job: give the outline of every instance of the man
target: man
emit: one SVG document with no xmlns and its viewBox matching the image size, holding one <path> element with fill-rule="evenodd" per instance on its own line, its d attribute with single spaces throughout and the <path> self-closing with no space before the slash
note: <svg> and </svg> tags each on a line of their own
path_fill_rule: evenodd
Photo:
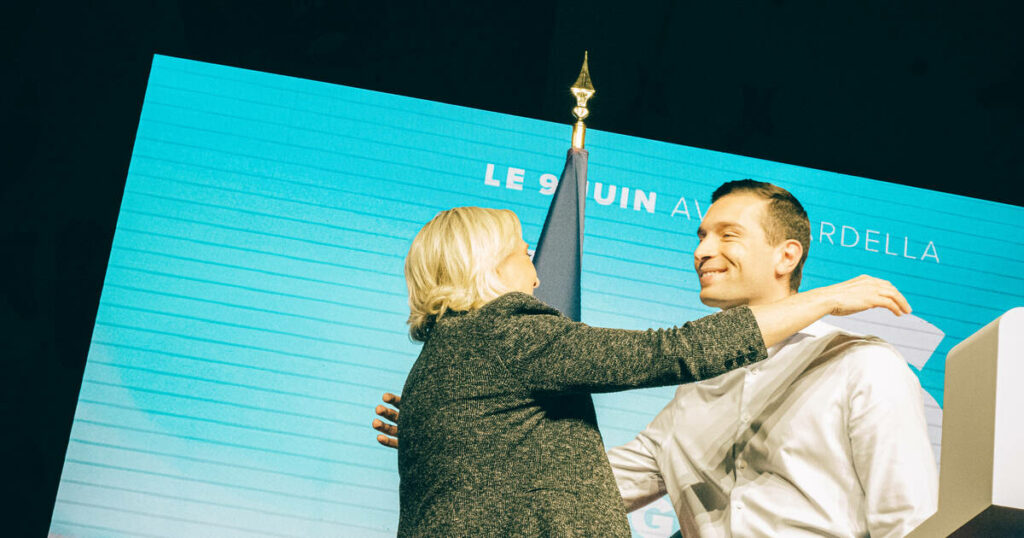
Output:
<svg viewBox="0 0 1024 538">
<path fill-rule="evenodd" d="M 684 536 L 903 536 L 934 511 L 937 499 L 937 475 L 927 436 L 918 381 L 898 354 L 881 340 L 855 335 L 819 322 L 769 350 L 771 356 L 792 356 L 793 360 L 767 361 L 758 367 L 744 368 L 702 383 L 680 387 L 672 401 L 636 439 L 608 453 L 623 500 L 631 511 L 669 493 Z M 694 253 L 694 266 L 700 278 L 702 303 L 720 308 L 764 304 L 797 292 L 809 244 L 809 223 L 803 207 L 788 191 L 767 183 L 744 180 L 726 183 L 716 190 L 697 234 L 700 241 Z M 384 433 L 395 433 L 389 426 L 376 420 L 375 427 Z M 378 406 L 378 413 L 386 417 L 394 414 Z"/>
<path fill-rule="evenodd" d="M 819 321 L 769 351 L 769 357 L 789 355 L 797 360 L 770 361 L 688 387 L 680 387 L 672 401 L 636 439 L 607 453 L 628 510 L 636 509 L 668 493 L 679 518 L 682 533 L 687 536 L 904 536 L 936 510 L 937 474 L 927 434 L 918 380 L 897 352 L 880 340 L 854 335 Z M 722 309 L 774 301 L 798 290 L 809 244 L 809 221 L 801 205 L 789 192 L 768 183 L 745 180 L 726 183 L 716 190 L 697 234 L 700 241 L 694 253 L 694 265 L 700 279 L 702 303 Z"/>
</svg>

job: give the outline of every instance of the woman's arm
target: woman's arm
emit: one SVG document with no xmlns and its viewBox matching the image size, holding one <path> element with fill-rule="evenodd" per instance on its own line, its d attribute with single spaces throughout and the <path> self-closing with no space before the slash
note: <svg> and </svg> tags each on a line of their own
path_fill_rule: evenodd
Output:
<svg viewBox="0 0 1024 538">
<path fill-rule="evenodd" d="M 706 379 L 767 358 L 766 347 L 780 342 L 827 314 L 848 314 L 876 307 L 885 307 L 899 315 L 910 310 L 901 294 L 888 281 L 862 276 L 846 282 L 793 295 L 769 305 L 739 306 L 668 329 L 641 331 L 596 328 L 545 313 L 543 305 L 531 298 L 509 296 L 494 305 L 493 329 L 481 344 L 509 371 L 511 379 L 533 392 L 609 392 L 641 387 L 678 384 Z"/>
<path fill-rule="evenodd" d="M 757 321 L 765 346 L 770 347 L 794 334 L 822 317 L 826 315 L 848 315 L 875 307 L 887 308 L 897 316 L 911 312 L 911 308 L 901 293 L 890 282 L 865 275 L 840 283 L 792 295 L 784 299 L 768 304 L 749 307 Z"/>
<path fill-rule="evenodd" d="M 897 315 L 910 313 L 911 309 L 906 300 L 889 282 L 866 276 L 861 276 L 845 282 L 796 294 L 774 303 L 749 307 L 764 343 L 769 347 L 787 338 L 825 315 L 848 315 L 875 307 L 887 308 Z M 397 449 L 398 430 L 394 424 L 375 419 L 372 426 L 383 434 L 377 438 L 380 443 Z M 574 376 L 568 372 L 578 370 L 565 365 L 561 370 L 546 369 L 534 380 L 541 382 L 552 373 L 564 383 Z M 376 413 L 383 418 L 397 423 L 398 411 L 378 405 Z M 590 370 L 590 375 L 605 377 L 610 374 L 623 380 L 628 374 L 629 367 L 625 371 L 607 372 Z M 386 392 L 384 401 L 398 407 L 401 398 Z M 574 326 L 581 325 L 563 320 L 566 333 L 571 333 Z M 634 364 L 636 370 L 644 367 L 641 361 Z M 755 332 L 745 335 L 750 339 L 755 339 Z M 616 331 L 608 329 L 594 329 L 599 332 Z M 745 361 L 737 361 L 733 365 L 740 366 Z"/>
<path fill-rule="evenodd" d="M 636 388 L 680 384 L 714 377 L 735 368 L 755 363 L 766 358 L 767 354 L 755 317 L 747 307 L 736 307 L 670 328 L 642 330 L 631 330 L 594 327 L 558 315 L 535 299 L 524 295 L 504 297 L 495 301 L 486 317 L 479 318 L 478 323 L 488 328 L 477 335 L 467 352 L 488 356 L 508 373 L 508 382 L 537 393 L 588 393 L 611 392 Z"/>
</svg>

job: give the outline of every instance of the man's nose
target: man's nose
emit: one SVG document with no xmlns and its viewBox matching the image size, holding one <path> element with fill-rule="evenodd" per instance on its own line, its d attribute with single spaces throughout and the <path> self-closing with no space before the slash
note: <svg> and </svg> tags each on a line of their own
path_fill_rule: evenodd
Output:
<svg viewBox="0 0 1024 538">
<path fill-rule="evenodd" d="M 695 263 L 700 263 L 701 260 L 711 257 L 714 253 L 715 246 L 713 240 L 709 238 L 701 239 L 694 251 L 694 257 Z"/>
</svg>

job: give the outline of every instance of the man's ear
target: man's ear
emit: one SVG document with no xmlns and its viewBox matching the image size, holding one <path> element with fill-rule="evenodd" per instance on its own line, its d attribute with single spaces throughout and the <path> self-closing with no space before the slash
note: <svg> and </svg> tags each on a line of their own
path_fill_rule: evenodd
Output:
<svg viewBox="0 0 1024 538">
<path fill-rule="evenodd" d="M 791 274 L 800 262 L 804 252 L 802 244 L 798 241 L 794 239 L 787 239 L 776 248 L 776 255 L 775 272 L 777 277 L 782 277 Z"/>
</svg>

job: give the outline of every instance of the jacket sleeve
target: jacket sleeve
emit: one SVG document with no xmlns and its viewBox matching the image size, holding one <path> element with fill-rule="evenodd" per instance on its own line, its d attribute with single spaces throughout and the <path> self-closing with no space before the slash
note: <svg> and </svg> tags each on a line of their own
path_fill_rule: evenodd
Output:
<svg viewBox="0 0 1024 538">
<path fill-rule="evenodd" d="M 535 392 L 609 392 L 641 387 L 672 385 L 714 377 L 732 369 L 763 360 L 767 354 L 756 320 L 748 307 L 737 307 L 668 329 L 638 331 L 591 327 L 558 315 L 522 308 L 499 320 L 495 320 L 493 350 L 515 380 Z"/>
</svg>

